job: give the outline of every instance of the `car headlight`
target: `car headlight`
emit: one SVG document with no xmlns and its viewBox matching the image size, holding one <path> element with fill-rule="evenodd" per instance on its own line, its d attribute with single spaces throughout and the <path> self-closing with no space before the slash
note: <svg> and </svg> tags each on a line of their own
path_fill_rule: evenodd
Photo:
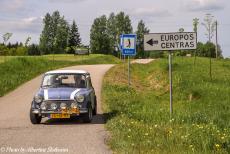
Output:
<svg viewBox="0 0 230 154">
<path fill-rule="evenodd" d="M 66 109 L 67 107 L 66 103 L 61 103 L 60 106 L 61 109 Z"/>
<path fill-rule="evenodd" d="M 41 96 L 37 95 L 34 97 L 34 101 L 37 103 L 41 103 L 43 100 L 43 98 Z"/>
<path fill-rule="evenodd" d="M 47 108 L 47 104 L 45 102 L 42 102 L 41 106 L 40 104 L 40 108 L 43 110 L 46 110 Z"/>
<path fill-rule="evenodd" d="M 72 103 L 71 106 L 71 108 L 76 108 L 74 109 L 78 108 L 78 107 L 77 103 Z"/>
<path fill-rule="evenodd" d="M 50 106 L 50 107 L 52 110 L 56 110 L 57 108 L 57 104 L 56 103 L 52 103 Z"/>
<path fill-rule="evenodd" d="M 84 95 L 78 94 L 75 96 L 75 100 L 80 103 L 82 103 L 84 100 Z"/>
</svg>

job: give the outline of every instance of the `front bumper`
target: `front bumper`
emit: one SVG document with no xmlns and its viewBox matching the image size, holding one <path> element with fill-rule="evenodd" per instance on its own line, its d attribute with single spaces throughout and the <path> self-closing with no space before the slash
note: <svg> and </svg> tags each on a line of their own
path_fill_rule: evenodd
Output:
<svg viewBox="0 0 230 154">
<path fill-rule="evenodd" d="M 88 113 L 88 109 L 86 108 L 83 108 L 79 109 L 79 112 L 74 112 L 68 111 L 62 112 L 64 111 L 43 111 L 39 109 L 32 109 L 32 113 L 35 114 L 37 114 L 43 116 L 43 115 L 46 116 L 52 114 L 69 114 L 75 116 L 77 116 L 81 114 Z"/>
</svg>

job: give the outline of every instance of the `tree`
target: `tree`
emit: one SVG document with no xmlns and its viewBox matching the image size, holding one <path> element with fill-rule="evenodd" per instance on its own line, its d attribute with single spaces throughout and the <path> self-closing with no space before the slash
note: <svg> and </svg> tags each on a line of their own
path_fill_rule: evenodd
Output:
<svg viewBox="0 0 230 154">
<path fill-rule="evenodd" d="M 27 47 L 29 42 L 31 39 L 31 37 L 27 37 L 26 41 L 25 42 L 25 46 Z"/>
<path fill-rule="evenodd" d="M 5 45 L 6 44 L 8 40 L 12 37 L 13 34 L 11 33 L 5 33 L 3 36 L 3 40 Z"/>
<path fill-rule="evenodd" d="M 204 22 L 202 24 L 205 28 L 207 32 L 205 34 L 207 37 L 209 42 L 211 42 L 212 37 L 214 36 L 215 26 L 215 22 L 212 15 L 210 14 L 206 14 L 205 19 L 204 17 Z"/>
<path fill-rule="evenodd" d="M 193 21 L 193 31 L 197 33 L 198 26 L 199 22 L 199 19 L 198 18 L 194 18 Z M 196 55 L 197 51 L 196 49 L 195 52 L 194 64 L 194 66 L 196 62 L 196 58 L 197 54 Z"/>
<path fill-rule="evenodd" d="M 79 47 L 81 44 L 81 40 L 80 35 L 78 31 L 78 28 L 74 20 L 73 21 L 73 22 L 71 26 L 69 31 L 68 42 L 68 48 L 69 46 L 72 52 L 75 50 L 72 48 L 76 47 Z"/>
<path fill-rule="evenodd" d="M 198 42 L 197 45 L 197 56 L 202 57 L 209 57 L 211 56 L 212 58 L 216 57 L 215 44 L 211 43 L 213 42 L 208 42 L 204 44 L 202 42 Z M 218 57 L 223 57 L 222 55 L 222 51 L 220 46 L 218 44 Z"/>
<path fill-rule="evenodd" d="M 120 40 L 120 35 L 123 34 L 129 34 L 133 32 L 133 27 L 132 29 L 131 21 L 128 15 L 124 15 L 126 14 L 123 12 L 121 12 L 117 14 L 115 18 L 116 22 L 117 33 L 116 37 L 116 41 L 119 42 Z"/>
<path fill-rule="evenodd" d="M 34 44 L 30 45 L 28 47 L 28 55 L 40 55 L 40 51 L 38 45 Z"/>
<path fill-rule="evenodd" d="M 52 48 L 53 48 L 53 36 L 54 38 L 52 31 L 52 27 L 53 23 L 51 15 L 48 13 L 47 13 L 44 18 L 43 20 L 43 24 L 44 24 L 43 30 L 40 36 L 40 41 L 39 46 L 42 53 L 43 54 L 48 54 L 50 53 Z"/>
<path fill-rule="evenodd" d="M 48 12 L 46 15 L 44 19 L 43 18 L 43 23 L 44 25 L 42 33 L 40 37 L 40 44 L 39 42 L 40 50 L 41 50 L 43 54 L 55 53 L 59 53 L 64 52 L 64 50 L 67 46 L 68 31 L 69 29 L 67 21 L 64 19 L 64 15 L 63 17 L 61 17 L 59 12 L 58 11 L 54 11 L 56 12 L 53 12 L 52 17 Z"/>
<path fill-rule="evenodd" d="M 179 28 L 179 32 L 184 32 L 184 28 Z"/>
<path fill-rule="evenodd" d="M 66 21 L 66 19 L 65 21 L 63 16 L 62 18 L 60 18 L 57 25 L 56 34 L 54 38 L 54 53 L 64 53 L 64 50 L 67 46 L 68 37 L 68 33 L 69 29 L 68 24 Z"/>
<path fill-rule="evenodd" d="M 196 32 L 197 32 L 199 21 L 199 19 L 198 18 L 194 18 L 193 21 L 193 31 Z"/>
<path fill-rule="evenodd" d="M 108 35 L 109 35 L 110 45 L 110 51 L 114 51 L 115 50 L 115 46 L 119 45 L 118 44 L 116 37 L 117 39 L 117 31 L 116 22 L 116 18 L 114 13 L 111 13 L 109 16 L 107 23 Z"/>
<path fill-rule="evenodd" d="M 150 30 L 146 27 L 144 22 L 142 21 L 144 20 L 140 20 L 138 24 L 136 33 L 137 37 L 137 57 L 142 57 L 142 59 L 145 55 L 144 54 L 144 34 L 148 34 Z"/>
<path fill-rule="evenodd" d="M 99 53 L 108 54 L 110 49 L 110 41 L 107 29 L 107 19 L 105 15 L 104 15 L 100 17 L 95 19 L 90 31 L 90 43 L 91 51 L 94 53 Z"/>
</svg>

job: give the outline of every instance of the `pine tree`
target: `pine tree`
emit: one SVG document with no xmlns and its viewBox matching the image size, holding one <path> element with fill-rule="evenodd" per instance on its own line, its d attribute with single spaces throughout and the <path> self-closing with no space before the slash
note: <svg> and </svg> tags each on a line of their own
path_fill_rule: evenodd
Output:
<svg viewBox="0 0 230 154">
<path fill-rule="evenodd" d="M 68 45 L 71 49 L 72 53 L 74 51 L 74 47 L 79 47 L 81 44 L 81 40 L 80 35 L 78 30 L 78 26 L 76 24 L 74 20 L 70 28 L 69 33 L 68 41 Z"/>
</svg>

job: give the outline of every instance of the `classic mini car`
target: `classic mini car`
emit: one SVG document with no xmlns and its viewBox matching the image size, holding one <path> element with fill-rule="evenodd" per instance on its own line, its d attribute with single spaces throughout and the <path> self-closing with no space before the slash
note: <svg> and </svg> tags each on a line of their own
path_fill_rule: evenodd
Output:
<svg viewBox="0 0 230 154">
<path fill-rule="evenodd" d="M 96 115 L 97 109 L 97 104 L 95 92 L 91 82 L 90 74 L 86 71 L 82 70 L 59 70 L 55 71 L 51 71 L 44 74 L 40 88 L 35 95 L 31 105 L 30 115 L 30 119 L 32 124 L 39 124 L 42 118 L 47 117 L 52 119 L 55 118 L 70 118 L 76 116 L 80 116 L 83 120 L 83 122 L 89 123 L 92 119 L 93 115 Z"/>
</svg>

